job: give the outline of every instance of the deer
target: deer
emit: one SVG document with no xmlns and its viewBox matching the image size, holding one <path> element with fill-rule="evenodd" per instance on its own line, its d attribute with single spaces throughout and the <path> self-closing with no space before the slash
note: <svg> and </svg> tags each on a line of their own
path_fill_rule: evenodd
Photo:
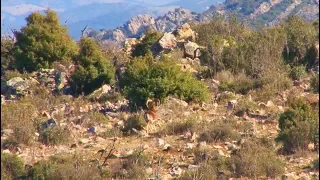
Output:
<svg viewBox="0 0 320 180">
<path fill-rule="evenodd" d="M 144 118 L 147 123 L 147 127 L 146 131 L 148 132 L 148 127 L 149 123 L 150 123 L 154 122 L 157 118 L 157 111 L 156 107 L 160 104 L 160 100 L 156 99 L 157 100 L 152 100 L 148 98 L 147 102 L 146 103 L 147 110 L 145 111 L 144 112 Z"/>
</svg>

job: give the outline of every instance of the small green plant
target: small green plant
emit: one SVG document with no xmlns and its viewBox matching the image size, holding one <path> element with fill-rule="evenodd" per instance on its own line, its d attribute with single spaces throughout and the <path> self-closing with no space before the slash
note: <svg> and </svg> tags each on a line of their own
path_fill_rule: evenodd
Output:
<svg viewBox="0 0 320 180">
<path fill-rule="evenodd" d="M 306 74 L 305 67 L 303 66 L 296 66 L 292 68 L 289 73 L 290 77 L 295 80 L 301 80 L 302 77 Z"/>
<path fill-rule="evenodd" d="M 22 176 L 25 175 L 24 168 L 24 163 L 22 159 L 16 155 L 8 154 L 10 153 L 5 153 L 1 152 L 1 179 L 7 180 L 12 179 L 18 179 Z"/>
</svg>

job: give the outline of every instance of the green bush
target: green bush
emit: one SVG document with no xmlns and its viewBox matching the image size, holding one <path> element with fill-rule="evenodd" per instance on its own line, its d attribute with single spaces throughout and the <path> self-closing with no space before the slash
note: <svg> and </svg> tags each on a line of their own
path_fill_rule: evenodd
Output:
<svg viewBox="0 0 320 180">
<path fill-rule="evenodd" d="M 283 143 L 283 150 L 288 153 L 293 152 L 296 150 L 306 150 L 308 147 L 308 143 L 312 142 L 316 144 L 318 143 L 319 131 L 318 124 L 319 126 L 319 121 L 318 112 L 311 107 L 308 103 L 301 99 L 298 99 L 294 101 L 296 102 L 292 102 L 289 109 L 280 115 L 279 120 L 279 125 L 280 131 L 276 140 Z"/>
<path fill-rule="evenodd" d="M 297 16 L 291 16 L 284 22 L 282 26 L 284 27 L 287 37 L 287 45 L 285 49 L 284 50 L 283 54 L 287 63 L 297 65 L 306 65 L 310 67 L 313 63 L 313 59 L 308 59 L 309 56 L 305 57 L 307 52 L 313 45 L 318 38 L 318 34 L 317 31 L 312 24 Z"/>
<path fill-rule="evenodd" d="M 264 141 L 257 139 L 249 139 L 242 145 L 241 149 L 231 156 L 231 163 L 235 165 L 235 170 L 233 167 L 232 169 L 235 173 L 236 177 L 240 177 L 242 176 L 246 177 L 250 179 L 256 179 L 262 176 L 272 178 L 278 177 L 284 173 L 284 167 L 285 163 L 280 159 L 277 156 L 274 150 L 270 147 L 269 143 L 265 144 Z"/>
<path fill-rule="evenodd" d="M 20 179 L 18 178 L 24 175 L 25 175 L 24 168 L 24 164 L 23 160 L 16 155 L 12 155 L 8 153 L 2 153 L 1 151 L 1 179 L 5 180 L 14 179 Z"/>
<path fill-rule="evenodd" d="M 99 88 L 105 84 L 110 84 L 114 82 L 114 78 L 115 70 L 112 64 L 102 53 L 98 46 L 94 40 L 84 37 L 80 41 L 80 49 L 79 54 L 76 58 L 75 62 L 77 63 L 77 67 L 76 71 L 72 74 L 71 79 L 71 86 L 74 91 L 74 93 L 79 94 L 83 93 L 88 94 Z"/>
<path fill-rule="evenodd" d="M 120 87 L 122 91 L 129 100 L 132 107 L 135 105 L 138 107 L 144 106 L 148 98 L 158 98 L 163 102 L 164 98 L 170 95 L 177 95 L 181 99 L 187 101 L 207 101 L 209 98 L 209 92 L 205 84 L 199 81 L 188 72 L 182 72 L 178 66 L 174 62 L 170 60 L 166 60 L 154 62 L 153 58 L 149 56 L 144 57 L 136 58 L 130 62 L 125 73 L 120 79 Z"/>
<path fill-rule="evenodd" d="M 132 56 L 135 57 L 140 56 L 144 56 L 149 53 L 149 54 L 152 53 L 151 50 L 151 46 L 158 40 L 159 40 L 162 35 L 162 33 L 149 29 L 145 32 L 145 36 L 142 40 L 141 43 L 137 44 L 132 53 Z"/>
<path fill-rule="evenodd" d="M 302 77 L 306 74 L 305 67 L 303 66 L 296 66 L 292 68 L 289 73 L 290 77 L 294 80 L 301 80 Z"/>
<path fill-rule="evenodd" d="M 16 60 L 15 63 L 16 67 L 20 72 L 24 69 L 30 72 L 37 70 L 41 68 L 52 68 L 55 61 L 66 63 L 70 63 L 72 57 L 76 54 L 77 48 L 76 43 L 72 39 L 67 33 L 67 28 L 59 24 L 59 19 L 56 12 L 50 10 L 46 10 L 44 16 L 39 12 L 35 12 L 30 15 L 26 18 L 27 25 L 21 29 L 21 32 L 16 32 L 15 35 L 16 39 L 15 48 L 15 56 Z"/>
</svg>

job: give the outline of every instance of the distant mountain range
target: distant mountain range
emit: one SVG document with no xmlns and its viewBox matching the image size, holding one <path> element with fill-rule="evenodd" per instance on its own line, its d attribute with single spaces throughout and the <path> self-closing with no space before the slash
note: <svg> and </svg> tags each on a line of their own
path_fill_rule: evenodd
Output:
<svg viewBox="0 0 320 180">
<path fill-rule="evenodd" d="M 76 39 L 80 38 L 81 30 L 87 25 L 91 28 L 96 30 L 103 29 L 112 29 L 122 25 L 131 18 L 140 14 L 149 14 L 156 18 L 163 15 L 169 11 L 171 11 L 178 7 L 186 8 L 199 13 L 204 11 L 209 8 L 210 5 L 215 5 L 223 2 L 220 0 L 163 0 L 159 1 L 147 0 L 1 0 L 1 21 L 2 33 L 6 33 L 10 32 L 10 28 L 19 29 L 26 24 L 25 19 L 32 11 L 41 11 L 46 9 L 49 7 L 53 10 L 57 11 L 62 24 L 66 24 L 69 28 L 69 32 L 72 37 Z"/>
<path fill-rule="evenodd" d="M 138 37 L 148 28 L 154 29 L 158 31 L 171 31 L 187 21 L 207 21 L 218 15 L 222 15 L 229 16 L 233 14 L 237 16 L 240 20 L 246 20 L 251 26 L 262 25 L 270 25 L 277 24 L 291 15 L 298 15 L 309 21 L 313 21 L 319 18 L 319 0 L 164 0 L 160 1 L 144 0 L 44 0 L 1 0 L 1 15 L 2 33 L 10 32 L 10 27 L 20 29 L 25 23 L 25 17 L 34 11 L 43 10 L 49 7 L 58 12 L 62 24 L 66 24 L 69 28 L 70 35 L 75 39 L 79 39 L 83 28 L 88 24 L 88 35 L 101 40 L 111 40 L 123 42 L 125 38 L 132 37 Z"/>
<path fill-rule="evenodd" d="M 222 4 L 212 6 L 202 13 L 195 13 L 183 8 L 178 8 L 173 11 L 171 11 L 164 15 L 154 19 L 152 16 L 145 14 L 134 17 L 128 21 L 122 26 L 115 29 L 105 29 L 98 31 L 92 31 L 88 33 L 88 37 L 93 37 L 100 40 L 111 40 L 119 42 L 123 42 L 127 38 L 133 38 L 141 36 L 144 31 L 148 28 L 163 32 L 173 31 L 176 28 L 186 22 L 193 21 L 201 22 L 208 21 L 214 17 L 219 15 L 223 15 L 226 17 L 234 15 L 240 20 L 248 22 L 252 27 L 261 26 L 259 25 L 268 26 L 277 24 L 291 15 L 298 15 L 311 22 L 319 18 L 319 0 L 227 0 Z M 192 1 L 190 0 L 185 2 Z"/>
</svg>

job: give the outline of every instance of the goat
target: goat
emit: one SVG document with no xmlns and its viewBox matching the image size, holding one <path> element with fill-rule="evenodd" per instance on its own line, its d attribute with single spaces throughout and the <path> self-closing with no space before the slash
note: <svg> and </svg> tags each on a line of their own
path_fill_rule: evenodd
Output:
<svg viewBox="0 0 320 180">
<path fill-rule="evenodd" d="M 146 103 L 146 108 L 147 106 L 148 110 L 144 112 L 144 119 L 145 119 L 147 123 L 147 128 L 150 121 L 151 124 L 155 119 L 156 121 L 157 115 L 157 111 L 156 107 L 160 104 L 160 100 L 154 100 L 148 99 Z M 148 127 L 147 130 L 148 132 Z"/>
</svg>

